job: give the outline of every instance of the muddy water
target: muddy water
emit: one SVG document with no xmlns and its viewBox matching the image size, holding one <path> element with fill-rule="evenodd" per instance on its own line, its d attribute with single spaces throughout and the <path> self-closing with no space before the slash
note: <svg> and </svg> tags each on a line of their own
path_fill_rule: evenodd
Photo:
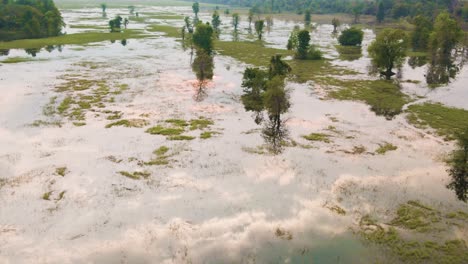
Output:
<svg viewBox="0 0 468 264">
<path fill-rule="evenodd" d="M 191 69 L 189 52 L 183 50 L 175 40 L 156 34 L 153 38 L 128 41 L 127 45 L 105 42 L 87 46 L 65 46 L 62 51 L 41 52 L 36 56 L 45 60 L 1 65 L 0 88 L 2 95 L 0 102 L 0 262 L 11 263 L 188 263 L 249 263 L 258 262 L 298 263 L 363 263 L 378 259 L 379 253 L 364 245 L 351 231 L 361 216 L 369 213 L 390 220 L 389 210 L 410 199 L 418 199 L 427 204 L 459 209 L 463 207 L 444 186 L 448 179 L 440 157 L 452 148 L 450 144 L 412 128 L 401 115 L 390 121 L 371 112 L 368 106 L 358 102 L 324 101 L 313 85 L 289 83 L 292 107 L 284 117 L 292 139 L 300 145 L 288 148 L 280 155 L 256 154 L 248 150 L 264 144 L 257 125 L 240 103 L 242 72 L 246 66 L 228 57 L 216 56 L 214 78 L 206 88 L 206 99 L 199 101 L 193 99 L 197 93 L 195 76 Z M 64 117 L 62 127 L 28 125 L 37 120 L 48 120 L 42 109 L 54 95 L 60 103 L 67 94 L 53 89 L 62 82 L 61 75 L 82 73 L 117 84 L 128 84 L 129 89 L 105 104 L 105 110 L 121 111 L 124 119 L 143 118 L 150 124 L 144 128 L 104 127 L 110 123 L 102 112 L 86 111 L 86 126 L 77 127 Z M 207 140 L 198 139 L 200 130 L 187 132 L 197 138 L 191 141 L 170 141 L 163 136 L 144 134 L 145 128 L 169 118 L 193 119 L 201 116 L 212 119 L 215 124 L 209 129 L 220 133 Z M 446 98 L 444 102 L 466 107 L 457 98 L 464 92 L 460 85 L 467 74 L 464 70 L 449 87 L 428 93 L 423 84 L 403 86 L 412 93 L 424 93 L 431 99 Z M 282 48 L 294 23 L 275 21 L 274 30 L 265 36 L 269 45 Z M 169 147 L 172 155 L 168 166 L 141 166 L 133 160 L 150 160 L 152 151 L 163 145 Z M 331 26 L 318 26 L 313 37 L 330 57 L 338 56 L 332 45 L 337 42 L 327 32 Z M 82 23 L 101 23 L 99 9 L 65 11 L 66 23 L 79 22 L 81 17 L 98 17 Z M 140 11 L 185 14 L 191 11 L 186 7 L 149 7 Z M 308 142 L 301 137 L 312 132 L 324 132 L 332 135 L 331 142 Z M 361 71 L 365 77 L 368 58 L 364 57 L 352 62 L 337 61 L 333 62 Z M 152 175 L 147 179 L 134 180 L 120 175 L 119 171 L 148 171 Z M 374 151 L 385 141 L 397 145 L 398 150 L 375 156 Z M 422 69 L 405 68 L 405 78 L 417 79 Z M 345 209 L 346 215 L 342 216 L 328 209 L 335 205 Z M 355 146 L 363 146 L 367 150 L 361 155 L 350 154 Z M 79 65 L 87 61 L 101 64 L 91 69 Z M 56 167 L 67 167 L 65 177 L 57 175 Z M 172 20 L 158 21 L 153 22 L 182 25 L 181 21 Z M 130 27 L 144 29 L 146 24 L 133 22 Z M 107 11 L 109 17 L 127 10 L 111 10 Z M 375 36 L 370 31 L 366 31 L 366 44 Z M 10 56 L 24 56 L 23 51 L 11 51 Z M 52 192 L 49 200 L 41 199 L 45 192 Z M 220 37 L 228 39 L 230 35 L 227 31 Z M 466 229 L 457 237 L 466 238 Z M 243 17 L 242 30 L 248 26 Z M 207 20 L 210 14 L 202 14 L 202 19 Z"/>
</svg>

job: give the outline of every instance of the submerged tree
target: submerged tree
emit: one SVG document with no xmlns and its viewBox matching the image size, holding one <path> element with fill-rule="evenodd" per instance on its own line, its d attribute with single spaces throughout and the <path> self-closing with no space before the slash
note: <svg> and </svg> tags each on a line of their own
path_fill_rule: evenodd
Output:
<svg viewBox="0 0 468 264">
<path fill-rule="evenodd" d="M 213 48 L 213 32 L 214 34 L 213 28 L 208 24 L 200 23 L 196 25 L 195 31 L 193 34 L 193 42 L 197 48 L 197 50 L 199 49 L 204 50 L 207 54 L 211 55 Z"/>
<path fill-rule="evenodd" d="M 129 12 L 132 16 L 133 15 L 135 11 L 135 6 L 131 5 L 132 6 L 128 6 Z"/>
<path fill-rule="evenodd" d="M 199 4 L 200 3 L 197 2 L 193 3 L 192 8 L 192 9 L 194 13 L 196 18 L 198 18 L 199 8 Z"/>
<path fill-rule="evenodd" d="M 232 16 L 232 23 L 234 27 L 234 30 L 237 31 L 240 20 L 240 17 L 238 13 L 234 13 Z"/>
<path fill-rule="evenodd" d="M 411 35 L 411 44 L 413 49 L 416 50 L 427 50 L 429 43 L 430 34 L 431 34 L 433 27 L 432 23 L 428 18 L 424 16 L 418 15 L 413 19 L 413 23 L 415 27 Z"/>
<path fill-rule="evenodd" d="M 112 32 L 120 32 L 121 28 L 122 20 L 123 20 L 121 16 L 116 16 L 115 18 L 109 21 L 109 25 L 111 33 Z"/>
<path fill-rule="evenodd" d="M 353 27 L 352 27 L 345 30 L 343 30 L 338 38 L 339 43 L 344 46 L 354 46 L 361 45 L 363 38 L 364 32 L 360 29 Z"/>
<path fill-rule="evenodd" d="M 253 19 L 254 14 L 252 9 L 249 9 L 248 16 L 249 28 L 251 28 L 251 26 Z"/>
<path fill-rule="evenodd" d="M 431 33 L 429 46 L 431 55 L 431 63 L 426 76 L 426 80 L 428 84 L 437 84 L 448 83 L 450 79 L 454 77 L 462 65 L 458 66 L 454 64 L 456 58 L 455 53 L 457 46 L 460 42 L 463 36 L 463 32 L 455 19 L 451 18 L 447 12 L 443 12 L 438 15 L 434 24 L 434 31 Z"/>
<path fill-rule="evenodd" d="M 101 3 L 100 8 L 101 6 L 102 12 L 104 15 L 106 12 L 107 7 L 106 3 Z"/>
<path fill-rule="evenodd" d="M 305 30 L 300 30 L 297 35 L 298 39 L 298 44 L 296 49 L 296 53 L 295 57 L 299 59 L 306 59 L 307 57 L 307 53 L 309 48 L 310 36 L 309 31 Z"/>
<path fill-rule="evenodd" d="M 388 81 L 395 73 L 392 72 L 392 69 L 401 65 L 406 55 L 406 50 L 407 44 L 406 39 L 406 35 L 404 31 L 400 29 L 384 29 L 376 38 L 371 44 L 368 49 L 369 54 L 372 59 L 372 62 L 377 68 L 381 70 L 380 73 L 385 76 Z"/>
<path fill-rule="evenodd" d="M 337 28 L 340 24 L 340 22 L 337 18 L 333 18 L 332 20 L 332 24 L 334 28 L 333 33 L 337 33 Z"/>
<path fill-rule="evenodd" d="M 262 40 L 263 31 L 264 25 L 264 20 L 259 20 L 255 21 L 255 30 L 257 34 L 258 39 L 261 40 Z"/>
<path fill-rule="evenodd" d="M 450 167 L 448 171 L 449 175 L 451 178 L 450 182 L 447 186 L 447 188 L 454 190 L 456 195 L 458 199 L 462 201 L 467 202 L 468 198 L 468 129 L 465 129 L 463 132 L 457 135 L 457 148 L 452 153 L 448 163 Z"/>
<path fill-rule="evenodd" d="M 382 1 L 380 1 L 378 7 L 377 13 L 376 15 L 376 19 L 378 23 L 382 23 L 384 21 L 385 13 L 385 9 Z"/>
<path fill-rule="evenodd" d="M 304 22 L 306 26 L 309 26 L 311 23 L 311 14 L 310 10 L 306 10 L 304 17 Z"/>
<path fill-rule="evenodd" d="M 210 24 L 198 23 L 192 36 L 192 41 L 196 48 L 196 53 L 195 58 L 192 64 L 192 70 L 195 72 L 198 83 L 197 91 L 195 96 L 195 100 L 199 101 L 204 99 L 206 95 L 205 88 L 207 82 L 213 78 L 213 73 L 214 65 L 212 53 L 213 49 L 213 35 L 214 31 Z"/>
<path fill-rule="evenodd" d="M 219 34 L 219 27 L 221 23 L 220 17 L 218 12 L 215 10 L 212 16 L 212 26 L 214 30 L 217 33 L 215 34 Z"/>
</svg>

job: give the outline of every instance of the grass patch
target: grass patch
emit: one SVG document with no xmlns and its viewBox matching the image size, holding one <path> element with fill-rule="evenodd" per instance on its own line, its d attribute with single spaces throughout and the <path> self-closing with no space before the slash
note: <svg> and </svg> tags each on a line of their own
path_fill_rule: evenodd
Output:
<svg viewBox="0 0 468 264">
<path fill-rule="evenodd" d="M 56 113 L 55 106 L 57 97 L 55 96 L 50 98 L 48 104 L 46 104 L 43 108 L 42 113 L 43 111 L 43 115 L 47 116 L 51 116 L 55 114 Z"/>
<path fill-rule="evenodd" d="M 184 120 L 180 119 L 169 119 L 164 122 L 168 123 L 173 124 L 173 125 L 183 127 L 190 125 Z"/>
<path fill-rule="evenodd" d="M 50 200 L 50 197 L 53 192 L 54 191 L 50 191 L 48 192 L 47 192 L 42 195 L 42 199 L 45 200 Z"/>
<path fill-rule="evenodd" d="M 145 132 L 151 134 L 156 135 L 175 136 L 182 134 L 184 131 L 184 129 L 180 128 L 167 128 L 160 125 L 157 126 L 153 127 L 152 127 L 146 130 Z"/>
<path fill-rule="evenodd" d="M 44 38 L 36 39 L 29 39 L 17 40 L 6 42 L 0 42 L 0 49 L 23 49 L 40 48 L 51 45 L 83 44 L 106 41 L 109 40 L 116 40 L 129 39 L 144 38 L 148 36 L 143 34 L 142 35 L 141 31 L 133 30 L 126 30 L 120 33 L 113 33 L 91 32 L 85 33 L 67 34 L 55 37 Z"/>
<path fill-rule="evenodd" d="M 160 32 L 164 33 L 169 37 L 177 38 L 181 38 L 181 29 L 172 26 L 164 25 L 152 25 L 148 27 L 147 26 L 146 30 L 152 32 Z"/>
<path fill-rule="evenodd" d="M 38 59 L 31 57 L 9 57 L 1 61 L 0 62 L 1 63 L 9 64 L 16 63 L 28 62 L 35 61 L 45 61 L 48 59 Z M 1 41 L 0 43 L 1 45 Z"/>
<path fill-rule="evenodd" d="M 328 85 L 340 87 L 339 89 L 330 91 L 328 95 L 332 98 L 340 100 L 355 100 L 362 101 L 371 106 L 371 110 L 377 114 L 384 116 L 388 119 L 392 119 L 396 115 L 400 114 L 404 105 L 410 102 L 410 97 L 401 92 L 399 86 L 393 82 L 381 80 L 370 81 L 362 80 L 352 80 L 348 81 L 328 78 L 326 82 Z"/>
<path fill-rule="evenodd" d="M 203 129 L 204 129 L 214 124 L 214 123 L 212 120 L 201 118 L 197 119 L 194 119 L 190 120 L 190 130 Z"/>
<path fill-rule="evenodd" d="M 119 171 L 118 173 L 122 175 L 123 176 L 136 180 L 138 180 L 142 178 L 147 179 L 151 174 L 151 173 L 143 171 L 143 172 L 136 171 L 132 173 L 125 171 Z"/>
<path fill-rule="evenodd" d="M 171 136 L 167 139 L 172 140 L 180 141 L 185 140 L 192 140 L 196 138 L 192 136 L 182 135 L 173 135 L 175 136 Z"/>
<path fill-rule="evenodd" d="M 216 132 L 208 131 L 204 131 L 206 132 L 202 132 L 200 135 L 200 138 L 203 139 L 207 139 L 212 137 Z"/>
<path fill-rule="evenodd" d="M 60 127 L 62 126 L 62 122 L 58 121 L 51 121 L 35 120 L 34 122 L 29 125 L 33 127 L 50 126 Z"/>
<path fill-rule="evenodd" d="M 456 133 L 461 132 L 468 127 L 468 111 L 463 109 L 448 107 L 438 103 L 426 103 L 422 104 L 410 105 L 407 110 L 408 113 L 407 118 L 408 122 L 416 126 L 416 127 L 424 129 L 429 127 L 435 130 L 436 135 L 443 137 L 446 140 L 454 140 Z"/>
<path fill-rule="evenodd" d="M 162 146 L 160 147 L 154 151 L 153 150 L 153 154 L 157 155 L 158 156 L 162 156 L 168 152 L 169 150 L 169 148 L 165 146 Z"/>
<path fill-rule="evenodd" d="M 339 59 L 343 60 L 352 61 L 356 60 L 362 57 L 362 48 L 359 46 L 347 46 L 335 45 L 335 47 L 339 54 Z"/>
<path fill-rule="evenodd" d="M 389 223 L 392 225 L 402 227 L 408 229 L 414 230 L 418 232 L 426 232 L 431 230 L 431 225 L 440 221 L 441 219 L 438 213 L 433 209 L 423 205 L 416 201 L 409 201 L 405 204 L 400 205 L 397 211 L 397 216 Z"/>
<path fill-rule="evenodd" d="M 115 126 L 134 127 L 139 128 L 146 126 L 148 123 L 146 120 L 142 119 L 124 119 L 106 125 L 105 128 L 110 128 L 114 126 Z"/>
<path fill-rule="evenodd" d="M 319 141 L 327 143 L 329 143 L 331 142 L 330 137 L 330 135 L 322 133 L 312 133 L 308 135 L 305 135 L 302 137 L 310 141 Z"/>
<path fill-rule="evenodd" d="M 387 152 L 389 151 L 393 151 L 397 149 L 397 146 L 394 145 L 390 143 L 386 142 L 383 144 L 379 144 L 379 148 L 375 151 L 377 154 L 383 155 Z"/>
<path fill-rule="evenodd" d="M 56 168 L 56 174 L 60 176 L 64 177 L 68 171 L 67 172 L 67 167 L 60 167 Z"/>
<path fill-rule="evenodd" d="M 67 96 L 61 103 L 57 108 L 58 112 L 61 114 L 62 114 L 69 109 L 72 103 L 74 103 L 74 102 L 72 98 L 73 97 Z"/>
</svg>

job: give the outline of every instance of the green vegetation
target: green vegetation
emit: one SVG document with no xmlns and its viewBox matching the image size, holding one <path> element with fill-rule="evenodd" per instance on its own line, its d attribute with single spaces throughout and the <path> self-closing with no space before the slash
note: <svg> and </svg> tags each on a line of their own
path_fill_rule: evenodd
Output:
<svg viewBox="0 0 468 264">
<path fill-rule="evenodd" d="M 67 172 L 67 167 L 60 167 L 56 168 L 56 174 L 60 176 L 64 177 L 68 171 Z"/>
<path fill-rule="evenodd" d="M 436 134 L 443 137 L 447 140 L 451 140 L 455 139 L 455 135 L 464 131 L 464 129 L 468 127 L 468 111 L 463 109 L 453 108 L 445 106 L 439 103 L 426 103 L 422 104 L 418 104 L 410 105 L 407 110 L 408 113 L 407 120 L 415 126 L 423 129 L 429 127 L 435 130 Z"/>
<path fill-rule="evenodd" d="M 180 38 L 180 34 L 179 30 L 175 27 L 166 25 L 152 25 L 150 26 L 145 29 L 151 32 L 160 32 L 165 33 L 168 37 L 179 38 Z"/>
<path fill-rule="evenodd" d="M 204 129 L 214 124 L 214 123 L 212 120 L 206 119 L 202 117 L 195 119 L 190 120 L 190 130 L 200 129 Z"/>
<path fill-rule="evenodd" d="M 344 46 L 354 46 L 361 45 L 363 39 L 364 33 L 362 30 L 354 27 L 352 27 L 342 31 L 341 34 L 338 39 L 339 43 Z"/>
<path fill-rule="evenodd" d="M 390 227 L 379 223 L 367 215 L 362 218 L 359 224 L 359 229 L 358 234 L 368 243 L 376 244 L 382 250 L 388 254 L 387 257 L 394 257 L 405 263 L 462 263 L 468 259 L 468 249 L 465 241 L 461 240 L 446 240 L 446 237 L 442 237 L 440 232 L 453 225 L 458 225 L 462 227 L 467 223 L 462 219 L 458 219 L 446 217 L 440 212 L 432 208 L 426 206 L 416 201 L 410 201 L 399 206 L 396 213 L 396 217 L 389 223 Z M 421 233 L 427 234 L 422 238 Z"/>
<path fill-rule="evenodd" d="M 302 137 L 310 141 L 319 141 L 327 143 L 331 143 L 330 137 L 331 137 L 330 135 L 322 133 L 312 133 L 308 135 L 305 135 Z"/>
<path fill-rule="evenodd" d="M 9 64 L 14 63 L 30 62 L 37 61 L 44 61 L 47 59 L 36 59 L 32 57 L 9 57 L 1 61 L 0 62 L 1 63 Z"/>
<path fill-rule="evenodd" d="M 65 25 L 60 12 L 56 7 L 52 0 L 4 0 L 0 2 L 0 41 L 9 40 L 46 37 L 61 35 L 62 27 Z"/>
<path fill-rule="evenodd" d="M 179 135 L 183 133 L 185 129 L 181 128 L 167 128 L 160 125 L 157 126 L 153 127 L 147 129 L 146 132 L 147 133 L 155 135 L 161 135 L 168 136 Z"/>
<path fill-rule="evenodd" d="M 336 45 L 335 47 L 339 54 L 339 59 L 344 60 L 351 61 L 359 59 L 362 57 L 362 50 L 360 46 L 346 46 Z"/>
<path fill-rule="evenodd" d="M 329 92 L 329 97 L 341 100 L 356 100 L 363 101 L 372 107 L 370 109 L 378 115 L 382 115 L 389 119 L 391 119 L 402 111 L 402 107 L 410 101 L 409 97 L 400 91 L 400 88 L 394 83 L 390 81 L 378 80 L 374 81 L 358 80 L 352 80 L 346 81 L 335 79 L 324 79 L 323 82 L 336 87 L 343 87 Z"/>
<path fill-rule="evenodd" d="M 182 135 L 173 135 L 175 136 L 171 136 L 167 139 L 172 140 L 180 141 L 183 140 L 192 140 L 196 138 L 192 136 Z"/>
<path fill-rule="evenodd" d="M 78 44 L 84 44 L 96 42 L 100 42 L 108 40 L 118 40 L 127 39 L 144 38 L 148 36 L 143 34 L 142 35 L 141 31 L 133 30 L 126 30 L 119 33 L 111 33 L 93 32 L 70 34 L 63 35 L 55 37 L 51 37 L 39 39 L 32 39 L 16 40 L 8 42 L 0 42 L 0 49 L 26 49 L 41 48 L 46 46 L 55 45 Z"/>
<path fill-rule="evenodd" d="M 456 195 L 459 200 L 466 202 L 468 201 L 468 127 L 461 133 L 457 133 L 456 137 L 457 141 L 457 148 L 451 153 L 450 158 L 446 161 L 450 167 L 448 171 L 450 178 L 450 183 L 446 186 L 450 189 L 454 190 Z"/>
<path fill-rule="evenodd" d="M 135 127 L 138 128 L 140 128 L 145 126 L 149 124 L 148 123 L 146 120 L 142 119 L 123 119 L 109 124 L 104 127 L 106 128 L 110 128 L 114 126 Z"/>
<path fill-rule="evenodd" d="M 138 180 L 142 178 L 146 179 L 152 174 L 150 173 L 145 171 L 141 172 L 140 171 L 136 171 L 132 173 L 125 171 L 119 171 L 118 173 L 122 175 L 123 176 L 136 180 Z"/>
<path fill-rule="evenodd" d="M 45 200 L 50 200 L 50 197 L 53 192 L 54 191 L 50 191 L 48 192 L 47 192 L 42 195 L 42 199 Z"/>
<path fill-rule="evenodd" d="M 383 144 L 379 144 L 379 148 L 374 151 L 378 154 L 383 155 L 387 152 L 389 151 L 393 151 L 397 149 L 398 147 L 390 143 L 386 142 Z"/>
<path fill-rule="evenodd" d="M 161 147 L 157 149 L 152 153 L 158 156 L 161 156 L 165 154 L 169 151 L 169 148 L 165 146 L 161 146 Z"/>
<path fill-rule="evenodd" d="M 213 137 L 211 136 L 217 132 L 208 131 L 204 131 L 206 132 L 202 132 L 200 135 L 200 138 L 203 139 L 207 139 Z"/>
</svg>

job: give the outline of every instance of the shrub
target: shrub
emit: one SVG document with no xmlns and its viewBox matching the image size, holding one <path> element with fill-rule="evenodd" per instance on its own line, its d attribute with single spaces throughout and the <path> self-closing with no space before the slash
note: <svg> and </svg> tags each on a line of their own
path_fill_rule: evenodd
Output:
<svg viewBox="0 0 468 264">
<path fill-rule="evenodd" d="M 339 43 L 344 46 L 352 46 L 361 45 L 363 38 L 364 33 L 361 29 L 357 29 L 357 28 L 352 27 L 343 31 L 342 32 L 338 39 Z"/>
</svg>

